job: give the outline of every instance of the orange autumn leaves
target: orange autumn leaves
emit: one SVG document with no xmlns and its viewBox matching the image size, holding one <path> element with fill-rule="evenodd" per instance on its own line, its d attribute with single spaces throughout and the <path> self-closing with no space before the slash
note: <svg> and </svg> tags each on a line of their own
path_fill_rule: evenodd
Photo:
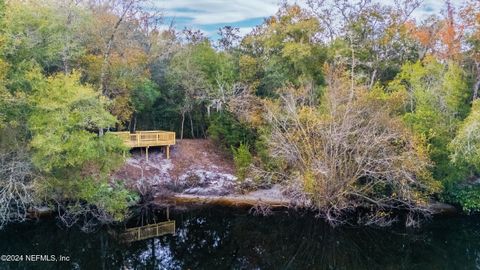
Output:
<svg viewBox="0 0 480 270">
<path fill-rule="evenodd" d="M 442 18 L 436 18 L 432 17 L 426 20 L 423 24 L 419 25 L 412 21 L 407 21 L 405 25 L 411 36 L 427 53 L 444 60 L 460 60 L 465 39 L 467 39 L 467 33 L 472 38 L 480 39 L 480 31 L 478 30 L 480 25 L 480 2 L 476 1 L 471 1 L 467 3 L 462 7 L 456 10 L 448 0 Z"/>
</svg>

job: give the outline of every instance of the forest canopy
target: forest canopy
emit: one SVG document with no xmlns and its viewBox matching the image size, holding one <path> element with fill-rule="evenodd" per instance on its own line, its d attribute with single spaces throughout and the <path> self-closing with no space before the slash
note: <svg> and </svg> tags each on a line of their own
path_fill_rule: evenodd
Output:
<svg viewBox="0 0 480 270">
<path fill-rule="evenodd" d="M 388 5 L 369 0 L 345 1 L 305 0 L 295 4 L 281 3 L 277 12 L 244 36 L 233 26 L 221 27 L 215 40 L 192 28 L 178 29 L 146 0 L 40 0 L 1 1 L 0 8 L 0 226 L 25 219 L 28 208 L 38 205 L 48 205 L 60 210 L 62 220 L 69 226 L 81 219 L 105 222 L 120 221 L 127 217 L 129 207 L 138 201 L 138 195 L 119 182 L 112 182 L 110 176 L 124 161 L 125 145 L 108 131 L 174 130 L 180 138 L 210 138 L 233 158 L 239 181 L 258 187 L 280 183 L 293 201 L 314 210 L 333 224 L 348 222 L 356 210 L 364 214 L 357 220 L 367 224 L 390 225 L 399 211 L 406 214 L 409 226 L 431 213 L 430 202 L 442 201 L 457 205 L 469 212 L 480 211 L 480 134 L 480 1 L 466 0 L 458 8 L 445 1 L 442 13 L 420 20 L 411 15 L 422 3 L 417 0 L 402 0 Z"/>
</svg>

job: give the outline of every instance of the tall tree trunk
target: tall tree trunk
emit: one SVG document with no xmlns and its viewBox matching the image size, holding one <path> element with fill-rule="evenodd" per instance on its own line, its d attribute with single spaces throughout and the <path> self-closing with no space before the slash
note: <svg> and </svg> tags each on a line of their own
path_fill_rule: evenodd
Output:
<svg viewBox="0 0 480 270">
<path fill-rule="evenodd" d="M 65 74 L 69 74 L 70 73 L 70 69 L 68 61 L 69 61 L 68 53 L 69 55 L 68 49 L 68 45 L 65 45 L 63 50 L 62 53 L 62 59 L 64 72 Z"/>
<path fill-rule="evenodd" d="M 377 69 L 374 69 L 374 70 L 371 76 L 369 87 L 370 91 L 373 87 L 376 79 Z"/>
<path fill-rule="evenodd" d="M 188 114 L 189 116 L 190 124 L 191 134 L 192 138 L 195 138 L 194 133 L 193 121 L 192 118 L 190 110 Z"/>
<path fill-rule="evenodd" d="M 351 46 L 351 54 L 352 58 L 351 69 L 351 82 L 350 97 L 349 96 L 350 103 L 353 99 L 354 95 L 354 79 L 355 61 L 355 51 L 352 45 Z"/>
<path fill-rule="evenodd" d="M 113 41 L 113 35 L 114 37 L 113 33 L 112 36 L 107 45 L 106 50 L 103 56 L 103 60 L 101 68 L 100 81 L 100 85 L 101 93 L 104 95 L 108 94 L 107 93 L 106 79 L 107 71 L 109 63 L 109 58 L 112 45 Z"/>
<path fill-rule="evenodd" d="M 478 93 L 480 86 L 480 75 L 479 77 L 474 85 L 473 94 L 473 100 L 477 99 L 478 97 Z"/>
<path fill-rule="evenodd" d="M 182 111 L 182 117 L 181 126 L 181 130 L 180 139 L 183 140 L 184 125 L 185 115 L 185 111 Z"/>
<path fill-rule="evenodd" d="M 137 118 L 137 116 L 134 112 L 134 116 L 133 121 L 134 121 L 133 128 L 133 132 L 137 131 L 136 130 Z"/>
<path fill-rule="evenodd" d="M 67 32 L 64 36 L 64 41 L 62 53 L 62 60 L 64 72 L 66 74 L 70 73 L 70 67 L 69 63 L 70 57 L 70 43 L 72 42 L 72 38 L 70 34 L 72 21 L 73 21 L 72 7 L 71 6 L 72 2 L 63 7 L 67 10 L 67 15 L 65 23 L 66 29 L 67 27 Z"/>
<path fill-rule="evenodd" d="M 476 82 L 474 83 L 473 92 L 473 100 L 474 100 L 478 98 L 478 93 L 480 86 L 480 61 L 476 62 L 476 72 L 477 70 Z"/>
</svg>

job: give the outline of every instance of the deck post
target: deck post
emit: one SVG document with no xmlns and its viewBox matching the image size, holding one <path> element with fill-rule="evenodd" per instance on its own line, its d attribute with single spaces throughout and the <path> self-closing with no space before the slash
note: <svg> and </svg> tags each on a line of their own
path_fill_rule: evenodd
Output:
<svg viewBox="0 0 480 270">
<path fill-rule="evenodd" d="M 147 145 L 146 150 L 146 160 L 148 163 L 148 152 L 149 148 Z"/>
<path fill-rule="evenodd" d="M 170 145 L 167 145 L 166 148 L 166 153 L 167 159 L 170 159 Z"/>
</svg>

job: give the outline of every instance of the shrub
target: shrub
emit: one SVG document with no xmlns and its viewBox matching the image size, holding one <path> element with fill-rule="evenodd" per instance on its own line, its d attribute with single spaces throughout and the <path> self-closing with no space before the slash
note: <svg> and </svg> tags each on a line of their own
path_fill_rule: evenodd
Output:
<svg viewBox="0 0 480 270">
<path fill-rule="evenodd" d="M 234 158 L 234 162 L 235 164 L 237 177 L 242 181 L 246 178 L 250 164 L 252 163 L 252 155 L 250 152 L 248 144 L 241 143 L 239 147 L 235 149 L 232 145 L 232 150 Z"/>
<path fill-rule="evenodd" d="M 414 217 L 429 214 L 427 201 L 430 195 L 439 188 L 439 184 L 433 180 L 429 171 L 430 162 L 424 143 L 410 132 L 396 112 L 400 103 L 395 95 L 390 96 L 381 89 L 373 89 L 369 91 L 361 87 L 350 87 L 348 79 L 333 75 L 320 107 L 312 106 L 299 97 L 297 89 L 284 89 L 279 101 L 267 103 L 267 118 L 272 128 L 269 144 L 272 158 L 282 158 L 288 165 L 287 170 L 278 172 L 286 175 L 291 187 L 293 197 L 299 200 L 299 203 L 308 202 L 316 209 L 331 223 L 344 223 L 352 212 L 361 209 L 372 210 L 360 220 L 367 223 L 389 224 L 392 219 L 384 216 L 386 212 L 393 214 L 393 210 L 404 210 L 410 213 L 408 223 Z"/>
<path fill-rule="evenodd" d="M 213 116 L 213 120 L 212 120 L 208 129 L 208 133 L 211 138 L 216 141 L 220 143 L 225 150 L 239 147 L 242 143 L 246 143 L 252 145 L 255 140 L 254 132 L 244 124 L 237 120 L 231 113 L 226 112 L 222 112 Z"/>
<path fill-rule="evenodd" d="M 476 186 L 467 186 L 461 187 L 457 186 L 452 188 L 446 192 L 445 200 L 449 203 L 455 204 L 460 206 L 464 212 L 468 213 L 468 214 L 472 213 L 476 213 L 480 212 L 480 187 Z"/>
</svg>

